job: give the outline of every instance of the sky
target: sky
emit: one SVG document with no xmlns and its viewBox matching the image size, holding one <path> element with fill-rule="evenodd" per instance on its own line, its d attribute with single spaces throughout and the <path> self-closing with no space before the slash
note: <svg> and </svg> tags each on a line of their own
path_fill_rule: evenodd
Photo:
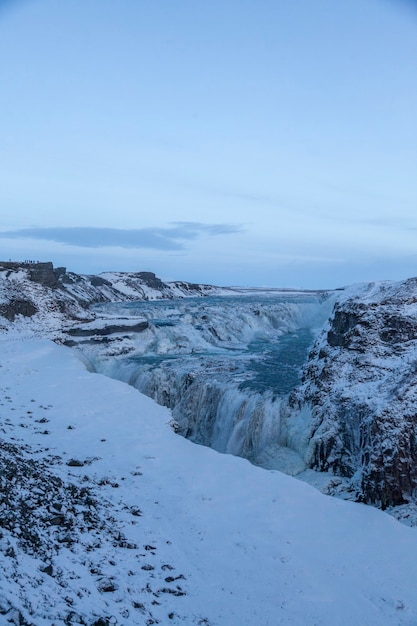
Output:
<svg viewBox="0 0 417 626">
<path fill-rule="evenodd" d="M 177 279 L 223 285 L 330 288 L 363 281 L 406 278 L 417 274 L 417 0 L 198 0 L 70 0 L 0 0 L 0 260 L 49 260 L 72 271 L 88 274 L 106 271 L 152 271 L 165 280 Z"/>
</svg>

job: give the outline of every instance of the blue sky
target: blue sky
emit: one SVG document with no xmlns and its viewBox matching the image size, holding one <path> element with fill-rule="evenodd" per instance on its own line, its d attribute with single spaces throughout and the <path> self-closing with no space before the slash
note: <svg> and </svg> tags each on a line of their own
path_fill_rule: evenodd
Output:
<svg viewBox="0 0 417 626">
<path fill-rule="evenodd" d="M 0 0 L 0 258 L 48 260 L 83 274 L 109 270 L 154 271 L 165 280 L 178 279 L 218 284 L 286 286 L 328 288 L 364 280 L 399 279 L 417 274 L 417 2 L 402 0 L 221 0 L 155 0 L 149 3 L 138 0 Z"/>
</svg>

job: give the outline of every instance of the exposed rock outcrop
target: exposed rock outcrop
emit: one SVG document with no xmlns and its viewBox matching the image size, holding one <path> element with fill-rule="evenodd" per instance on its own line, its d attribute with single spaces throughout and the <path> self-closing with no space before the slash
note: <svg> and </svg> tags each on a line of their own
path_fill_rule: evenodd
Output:
<svg viewBox="0 0 417 626">
<path fill-rule="evenodd" d="M 31 281 L 39 283 L 47 287 L 53 288 L 57 288 L 59 285 L 59 281 L 60 277 L 66 273 L 66 268 L 62 267 L 54 268 L 52 262 L 47 262 L 43 263 L 38 263 L 30 265 L 29 273 L 29 277 Z"/>
<path fill-rule="evenodd" d="M 417 491 L 417 280 L 411 279 L 400 283 L 384 283 L 352 288 L 337 302 L 328 326 L 315 346 L 304 369 L 303 384 L 293 392 L 282 408 L 282 441 L 300 452 L 311 468 L 333 472 L 351 478 L 358 499 L 385 507 L 404 503 Z"/>
<path fill-rule="evenodd" d="M 154 273 L 150 272 L 138 272 L 137 275 L 138 278 L 143 281 L 144 284 L 153 289 L 164 289 L 165 285 Z"/>
<path fill-rule="evenodd" d="M 137 333 L 142 332 L 150 326 L 147 320 L 142 322 L 127 324 L 109 324 L 101 328 L 83 328 L 81 327 L 71 328 L 67 330 L 67 335 L 78 337 L 90 337 L 95 335 L 104 336 L 120 333 Z"/>
<path fill-rule="evenodd" d="M 0 305 L 0 315 L 4 317 L 10 321 L 14 321 L 17 315 L 22 315 L 25 317 L 30 317 L 34 315 L 38 310 L 36 306 L 30 300 L 18 299 L 11 299 L 10 301 Z"/>
</svg>

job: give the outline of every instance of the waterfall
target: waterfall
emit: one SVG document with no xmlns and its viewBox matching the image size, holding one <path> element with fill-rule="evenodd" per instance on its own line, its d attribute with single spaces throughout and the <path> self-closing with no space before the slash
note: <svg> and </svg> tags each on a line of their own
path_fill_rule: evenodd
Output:
<svg viewBox="0 0 417 626">
<path fill-rule="evenodd" d="M 220 452 L 241 456 L 256 464 L 293 473 L 304 470 L 305 465 L 297 453 L 281 446 L 283 438 L 279 416 L 281 400 L 299 383 L 302 366 L 315 336 L 328 317 L 332 306 L 332 298 L 315 293 L 301 293 L 244 297 L 209 297 L 204 299 L 100 305 L 98 312 L 113 318 L 140 317 L 149 323 L 145 331 L 123 338 L 125 349 L 113 357 L 108 355 L 108 344 L 80 344 L 78 348 L 98 372 L 123 380 L 161 404 L 170 408 L 180 433 L 194 442 L 212 447 Z"/>
</svg>

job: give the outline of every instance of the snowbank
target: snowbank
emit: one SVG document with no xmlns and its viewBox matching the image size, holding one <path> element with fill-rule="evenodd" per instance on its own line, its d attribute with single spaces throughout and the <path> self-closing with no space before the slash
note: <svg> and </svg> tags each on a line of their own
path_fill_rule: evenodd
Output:
<svg viewBox="0 0 417 626">
<path fill-rule="evenodd" d="M 220 454 L 176 436 L 170 427 L 170 413 L 126 384 L 87 372 L 72 351 L 40 339 L 12 340 L 1 340 L 1 450 L 20 470 L 9 493 L 15 496 L 31 525 L 30 537 L 23 523 L 11 518 L 2 530 L 0 545 L 0 564 L 3 574 L 0 586 L 0 612 L 5 618 L 39 626 L 73 624 L 196 624 L 216 626 L 263 626 L 319 624 L 323 626 L 394 626 L 417 624 L 417 533 L 377 509 L 326 497 L 310 486 L 275 471 L 266 471 L 238 458 Z M 2 518 L 6 517 L 8 497 L 3 489 Z"/>
</svg>

